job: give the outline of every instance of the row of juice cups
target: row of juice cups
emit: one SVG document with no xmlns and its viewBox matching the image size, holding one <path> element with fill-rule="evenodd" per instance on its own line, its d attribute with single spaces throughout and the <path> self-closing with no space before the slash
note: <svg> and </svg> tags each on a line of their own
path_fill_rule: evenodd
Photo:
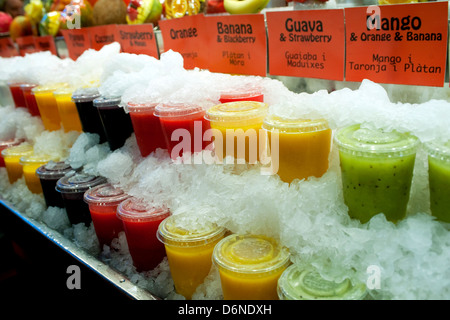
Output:
<svg viewBox="0 0 450 320">
<path fill-rule="evenodd" d="M 267 105 L 261 102 L 241 101 L 220 104 L 207 110 L 201 110 L 193 117 L 185 112 L 190 108 L 171 107 L 156 105 L 128 105 L 140 150 L 150 151 L 146 146 L 152 145 L 156 148 L 155 142 L 159 141 L 163 149 L 162 142 L 170 133 L 165 126 L 161 110 L 169 109 L 172 116 L 168 116 L 174 130 L 183 126 L 192 130 L 192 123 L 197 119 L 208 119 L 212 127 L 223 131 L 230 128 L 264 128 L 268 133 L 270 146 L 270 131 L 278 129 L 279 175 L 282 180 L 290 183 L 294 178 L 303 179 L 312 176 L 319 177 L 327 171 L 332 133 L 325 120 L 285 119 L 267 115 Z M 334 138 L 339 148 L 344 198 L 351 217 L 359 219 L 363 223 L 369 221 L 372 216 L 381 212 L 385 214 L 388 220 L 395 222 L 404 218 L 409 198 L 418 139 L 410 134 L 393 131 L 389 132 L 353 125 L 339 130 Z M 429 167 L 430 203 L 432 214 L 441 221 L 450 222 L 450 157 L 450 143 L 429 142 L 425 145 L 429 155 Z M 92 96 L 83 95 L 88 101 L 92 102 Z M 184 111 L 184 118 L 177 113 Z M 91 104 L 90 110 L 96 110 Z M 115 132 L 122 132 L 115 127 Z M 245 147 L 249 148 L 247 141 Z"/>
<path fill-rule="evenodd" d="M 92 221 L 100 245 L 110 245 L 120 232 L 124 231 L 133 264 L 138 271 L 152 270 L 167 256 L 176 292 L 190 300 L 198 286 L 202 283 L 211 270 L 212 262 L 218 267 L 224 299 L 266 300 L 281 299 L 289 300 L 306 299 L 365 299 L 366 289 L 364 284 L 352 285 L 348 279 L 338 283 L 321 278 L 319 274 L 312 269 L 303 271 L 291 264 L 289 252 L 274 239 L 266 236 L 230 234 L 226 229 L 213 223 L 198 221 L 196 217 L 186 214 L 171 215 L 170 211 L 163 207 L 155 207 L 145 201 L 129 196 L 119 188 L 113 186 L 102 177 L 75 172 L 64 162 L 46 164 L 37 170 L 42 181 L 47 180 L 46 203 L 56 205 L 52 201 L 56 199 L 59 191 L 65 209 L 72 224 L 83 223 L 88 226 Z"/>
</svg>

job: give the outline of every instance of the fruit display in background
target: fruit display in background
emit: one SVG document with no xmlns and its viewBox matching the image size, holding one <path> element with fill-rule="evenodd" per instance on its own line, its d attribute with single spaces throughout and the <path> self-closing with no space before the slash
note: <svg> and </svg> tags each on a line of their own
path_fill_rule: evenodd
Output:
<svg viewBox="0 0 450 320">
<path fill-rule="evenodd" d="M 93 19 L 94 25 L 122 24 L 127 24 L 126 18 L 127 12 L 127 6 L 123 0 L 98 0 L 93 8 Z"/>
<path fill-rule="evenodd" d="M 70 4 L 71 0 L 44 0 L 44 8 L 46 12 L 57 11 L 63 11 L 66 5 Z"/>
<path fill-rule="evenodd" d="M 224 7 L 224 0 L 206 0 L 206 13 L 208 14 L 221 13 L 225 13 L 226 11 Z"/>
<path fill-rule="evenodd" d="M 224 7 L 226 11 L 227 12 L 231 14 L 246 14 L 259 13 L 260 11 L 266 7 L 269 2 L 269 0 L 224 0 Z"/>
<path fill-rule="evenodd" d="M 128 24 L 134 24 L 153 23 L 154 27 L 158 25 L 158 21 L 161 19 L 162 9 L 162 3 L 158 0 L 131 0 L 127 8 L 127 14 L 126 19 Z"/>
<path fill-rule="evenodd" d="M 11 39 L 14 41 L 19 37 L 21 37 L 31 35 L 37 35 L 37 28 L 33 26 L 29 18 L 25 16 L 16 16 L 12 21 L 9 27 L 9 31 Z"/>
<path fill-rule="evenodd" d="M 165 17 L 168 19 L 185 17 L 184 16 L 188 15 L 189 16 L 201 13 L 203 13 L 205 6 L 205 0 L 165 0 Z"/>
<path fill-rule="evenodd" d="M 45 12 L 43 2 L 40 0 L 30 0 L 30 1 L 24 8 L 25 16 L 27 16 L 30 20 L 32 24 L 37 25 L 41 20 Z"/>
<path fill-rule="evenodd" d="M 59 11 L 50 11 L 52 12 L 45 13 L 39 24 L 39 33 L 41 36 L 45 36 L 50 35 L 55 36 L 59 33 L 60 29 L 61 21 L 61 12 Z"/>
<path fill-rule="evenodd" d="M 94 25 L 93 14 L 93 8 L 89 1 L 85 0 L 72 0 L 69 5 L 66 5 L 62 13 L 65 21 L 72 21 L 75 15 L 80 15 L 80 20 L 81 27 L 88 27 Z M 64 27 L 61 25 L 62 28 L 67 28 L 67 22 Z"/>
<path fill-rule="evenodd" d="M 0 12 L 0 33 L 4 33 L 9 32 L 11 22 L 13 21 L 13 18 L 8 14 L 4 12 Z"/>
</svg>

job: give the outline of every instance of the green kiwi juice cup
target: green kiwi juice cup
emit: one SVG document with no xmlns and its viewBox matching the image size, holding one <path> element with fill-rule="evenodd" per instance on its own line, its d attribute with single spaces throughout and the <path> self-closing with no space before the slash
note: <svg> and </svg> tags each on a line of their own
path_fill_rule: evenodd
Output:
<svg viewBox="0 0 450 320">
<path fill-rule="evenodd" d="M 425 144 L 428 154 L 428 167 L 429 181 L 430 203 L 431 214 L 439 220 L 445 222 L 450 223 L 450 140 L 444 143 L 435 141 Z"/>
<path fill-rule="evenodd" d="M 359 125 L 352 125 L 339 130 L 336 135 L 335 139 L 339 149 L 340 164 L 342 176 L 342 183 L 344 200 L 349 210 L 350 218 L 360 219 L 361 223 L 366 223 L 375 215 L 383 213 L 389 221 L 396 222 L 403 219 L 406 215 L 406 211 L 409 198 L 415 160 L 416 150 L 418 143 L 418 139 L 410 134 L 394 131 L 388 132 L 364 128 Z"/>
</svg>

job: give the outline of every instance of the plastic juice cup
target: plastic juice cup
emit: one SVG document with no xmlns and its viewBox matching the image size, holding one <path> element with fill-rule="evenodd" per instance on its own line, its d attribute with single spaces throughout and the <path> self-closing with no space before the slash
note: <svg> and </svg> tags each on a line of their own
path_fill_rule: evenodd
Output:
<svg viewBox="0 0 450 320">
<path fill-rule="evenodd" d="M 75 173 L 71 174 L 67 174 L 58 180 L 55 188 L 61 194 L 68 217 L 71 224 L 76 224 L 83 223 L 88 227 L 92 221 L 88 204 L 84 200 L 84 193 L 90 188 L 92 188 L 100 184 L 106 183 L 106 179 L 103 177 L 85 174 L 83 173 Z"/>
<path fill-rule="evenodd" d="M 20 83 L 10 82 L 8 85 L 16 108 L 17 108 L 21 107 L 26 108 L 26 104 L 25 99 L 23 93 L 21 89 L 21 85 L 24 83 Z"/>
<path fill-rule="evenodd" d="M 163 130 L 161 126 L 160 119 L 154 115 L 154 112 L 157 104 L 142 104 L 128 103 L 128 108 L 140 153 L 143 157 L 147 156 L 158 148 L 165 149 L 167 148 Z"/>
<path fill-rule="evenodd" d="M 250 87 L 245 87 L 243 88 L 237 88 L 233 90 L 220 92 L 222 93 L 221 94 L 219 100 L 222 103 L 234 102 L 239 101 L 251 101 L 264 102 L 264 95 L 259 89 Z"/>
<path fill-rule="evenodd" d="M 74 90 L 71 88 L 62 88 L 53 92 L 57 105 L 62 125 L 65 132 L 75 131 L 82 132 L 82 128 L 80 118 L 75 104 L 72 100 L 72 95 Z"/>
<path fill-rule="evenodd" d="M 172 159 L 182 157 L 184 153 L 194 154 L 192 153 L 200 152 L 208 146 L 209 142 L 203 140 L 203 135 L 210 127 L 208 122 L 204 119 L 205 113 L 205 109 L 202 107 L 197 105 L 181 104 L 161 104 L 155 107 L 154 115 L 159 117 L 163 131 L 168 151 Z M 185 138 L 190 138 L 190 144 L 184 145 Z M 187 137 L 178 135 L 183 133 L 189 137 Z M 184 146 L 187 148 L 182 148 Z"/>
<path fill-rule="evenodd" d="M 14 106 L 15 104 L 12 95 L 11 91 L 6 81 L 2 80 L 0 80 L 0 106 L 5 106 L 9 105 Z"/>
<path fill-rule="evenodd" d="M 207 110 L 205 118 L 210 122 L 211 128 L 220 131 L 222 138 L 222 147 L 220 147 L 220 142 L 214 139 L 215 149 L 216 156 L 220 159 L 230 156 L 236 159 L 244 159 L 248 163 L 254 163 L 260 159 L 260 155 L 262 148 L 266 144 L 265 135 L 261 135 L 260 129 L 262 128 L 263 121 L 268 111 L 268 105 L 262 102 L 248 101 L 241 101 L 237 102 L 231 102 L 217 105 Z"/>
<path fill-rule="evenodd" d="M 375 214 L 384 213 L 387 220 L 395 222 L 405 218 L 410 191 L 418 139 L 410 134 L 395 131 L 387 132 L 362 128 L 358 125 L 354 125 L 339 130 L 335 139 L 339 147 L 340 164 L 341 168 L 344 200 L 349 210 L 350 217 L 358 219 L 363 223 L 368 222 Z"/>
<path fill-rule="evenodd" d="M 337 282 L 324 279 L 317 271 L 311 268 L 310 270 L 305 269 L 301 269 L 296 265 L 291 265 L 284 271 L 278 281 L 277 293 L 280 300 L 364 300 L 367 294 L 366 286 L 362 283 L 355 284 L 354 286 L 348 278 L 341 282 Z"/>
<path fill-rule="evenodd" d="M 70 165 L 62 161 L 58 162 L 50 161 L 49 162 L 39 167 L 36 171 L 37 176 L 39 177 L 44 197 L 47 207 L 55 207 L 64 208 L 63 200 L 60 192 L 56 191 L 55 187 L 58 180 L 67 174 L 74 172 Z"/>
<path fill-rule="evenodd" d="M 166 254 L 165 253 L 164 245 L 158 240 L 156 234 L 160 223 L 170 215 L 170 211 L 164 208 L 156 208 L 145 202 L 139 199 L 132 197 L 122 202 L 117 209 L 117 215 L 122 221 L 129 249 L 134 265 L 138 272 L 152 270 L 162 261 Z"/>
<path fill-rule="evenodd" d="M 157 234 L 159 240 L 164 243 L 171 273 L 177 293 L 183 295 L 186 299 L 190 299 L 198 286 L 204 282 L 205 277 L 209 274 L 212 264 L 212 255 L 215 245 L 223 238 L 226 231 L 224 228 L 212 223 L 193 221 L 191 216 L 184 214 L 180 214 L 167 217 L 160 225 Z"/>
<path fill-rule="evenodd" d="M 100 97 L 100 95 L 97 88 L 81 88 L 76 90 L 75 90 L 72 96 L 72 99 L 75 103 L 80 119 L 83 132 L 90 133 L 98 134 L 100 138 L 100 143 L 107 142 L 106 137 L 100 117 L 98 110 L 94 107 L 93 102 L 96 98 Z"/>
<path fill-rule="evenodd" d="M 20 162 L 22 166 L 23 170 L 23 175 L 25 179 L 26 184 L 29 190 L 33 193 L 38 194 L 43 193 L 42 187 L 38 176 L 35 171 L 41 166 L 47 163 L 52 159 L 45 155 L 36 155 L 32 154 L 30 155 L 21 157 Z"/>
<path fill-rule="evenodd" d="M 33 94 L 34 94 L 45 129 L 49 131 L 55 131 L 61 129 L 61 120 L 56 100 L 53 94 L 54 91 L 60 88 L 65 86 L 65 84 L 55 84 L 57 85 L 39 86 L 32 89 Z"/>
<path fill-rule="evenodd" d="M 425 145 L 428 152 L 428 165 L 429 181 L 430 203 L 431 214 L 439 220 L 445 222 L 450 222 L 450 141 L 443 143 L 435 141 L 436 142 L 431 142 Z"/>
<path fill-rule="evenodd" d="M 21 84 L 21 89 L 23 93 L 26 105 L 26 106 L 28 110 L 32 116 L 40 116 L 40 114 L 36 99 L 32 91 L 32 89 L 36 87 L 38 85 L 34 84 Z"/>
<path fill-rule="evenodd" d="M 289 252 L 274 239 L 269 237 L 257 235 L 239 235 L 233 234 L 220 241 L 216 246 L 213 253 L 213 261 L 218 267 L 222 286 L 223 294 L 225 300 L 278 300 L 277 285 L 278 279 L 290 263 Z"/>
<path fill-rule="evenodd" d="M 26 142 L 19 145 L 7 148 L 2 151 L 2 155 L 4 160 L 8 175 L 8 179 L 11 184 L 15 182 L 23 176 L 23 169 L 20 160 L 22 156 L 31 155 L 33 152 L 33 146 Z"/>
<path fill-rule="evenodd" d="M 289 119 L 271 115 L 264 120 L 263 128 L 267 130 L 269 147 L 274 152 L 278 152 L 278 174 L 283 181 L 289 183 L 296 179 L 305 179 L 311 176 L 320 177 L 328 170 L 329 164 L 329 156 L 331 148 L 331 142 L 332 130 L 328 127 L 328 122 L 324 119 L 311 120 L 305 119 Z M 272 134 L 278 134 L 278 147 L 272 148 Z"/>
<path fill-rule="evenodd" d="M 120 106 L 121 98 L 117 97 L 113 98 L 99 97 L 93 101 L 93 105 L 97 108 L 101 120 L 105 135 L 111 150 L 115 150 L 123 146 L 125 142 L 133 132 L 133 128 L 129 114 Z"/>
<path fill-rule="evenodd" d="M 5 162 L 3 158 L 2 151 L 8 148 L 22 144 L 22 143 L 26 141 L 23 139 L 12 139 L 8 140 L 0 141 L 0 167 L 5 167 Z"/>
<path fill-rule="evenodd" d="M 97 237 L 102 248 L 105 245 L 110 245 L 112 240 L 118 237 L 119 232 L 123 231 L 123 223 L 117 216 L 117 208 L 120 203 L 130 197 L 119 188 L 117 188 L 108 183 L 105 183 L 88 190 L 84 193 L 84 200 L 88 203 L 91 216 Z"/>
</svg>

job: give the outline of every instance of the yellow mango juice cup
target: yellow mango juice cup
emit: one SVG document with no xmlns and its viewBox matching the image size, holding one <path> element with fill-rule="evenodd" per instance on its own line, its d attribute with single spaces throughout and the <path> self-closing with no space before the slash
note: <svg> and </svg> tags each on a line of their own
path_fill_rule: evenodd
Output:
<svg viewBox="0 0 450 320">
<path fill-rule="evenodd" d="M 323 119 L 310 120 L 306 119 L 289 119 L 271 115 L 264 120 L 263 127 L 267 131 L 269 147 L 271 151 L 272 159 L 278 159 L 278 174 L 282 181 L 290 183 L 295 179 L 305 179 L 311 176 L 320 177 L 328 170 L 329 164 L 329 156 L 331 148 L 331 143 L 332 131 L 329 127 L 327 121 Z M 275 135 L 278 137 L 278 145 L 273 143 Z M 274 156 L 274 152 L 278 152 L 278 156 Z"/>
<path fill-rule="evenodd" d="M 316 270 L 311 267 L 310 269 L 300 269 L 298 266 L 293 264 L 286 269 L 278 280 L 278 295 L 280 300 L 363 300 L 367 295 L 366 285 L 363 283 L 359 283 L 353 284 L 348 278 L 340 282 L 324 279 Z"/>
<path fill-rule="evenodd" d="M 4 160 L 8 175 L 9 182 L 12 184 L 23 176 L 23 170 L 22 165 L 20 162 L 21 157 L 33 154 L 33 146 L 26 142 L 25 142 L 17 146 L 7 148 L 2 151 L 2 155 Z"/>
<path fill-rule="evenodd" d="M 62 125 L 65 132 L 74 131 L 82 132 L 82 127 L 80 119 L 77 108 L 75 104 L 72 99 L 72 96 L 74 89 L 64 87 L 57 90 L 53 92 L 54 97 L 56 101 L 59 114 Z"/>
<path fill-rule="evenodd" d="M 213 253 L 213 262 L 218 266 L 223 293 L 224 300 L 278 300 L 277 283 L 280 276 L 290 263 L 289 252 L 274 239 L 269 237 L 257 235 L 239 235 L 233 234 L 220 241 L 216 246 Z"/>
<path fill-rule="evenodd" d="M 262 127 L 263 121 L 268 111 L 268 104 L 254 101 L 239 101 L 237 102 L 230 102 L 217 105 L 207 110 L 205 117 L 210 123 L 211 129 L 217 130 L 221 133 L 222 141 L 220 141 L 214 136 L 215 153 L 219 160 L 223 160 L 225 157 L 230 156 L 236 159 L 242 159 L 246 162 L 252 164 L 256 163 L 260 158 L 260 154 L 266 143 L 265 134 L 261 134 L 260 130 Z"/>
<path fill-rule="evenodd" d="M 33 193 L 38 194 L 43 193 L 41 183 L 39 177 L 36 173 L 38 168 L 52 160 L 50 157 L 43 155 L 39 155 L 29 154 L 31 155 L 24 156 L 20 158 L 20 163 L 22 166 L 24 179 L 29 190 Z"/>
<path fill-rule="evenodd" d="M 32 89 L 34 95 L 36 100 L 43 124 L 46 130 L 51 131 L 55 131 L 61 129 L 61 120 L 56 100 L 53 94 L 53 92 L 62 87 L 67 86 L 64 84 L 57 84 L 55 85 L 38 86 Z"/>
<path fill-rule="evenodd" d="M 203 283 L 205 278 L 210 271 L 212 264 L 212 256 L 215 245 L 224 237 L 226 230 L 212 223 L 202 222 L 194 224 L 189 216 L 184 214 L 178 214 L 166 218 L 159 226 L 157 235 L 159 240 L 164 243 L 167 257 L 176 292 L 182 295 L 187 299 L 191 299 L 192 295 L 198 286 Z"/>
</svg>

